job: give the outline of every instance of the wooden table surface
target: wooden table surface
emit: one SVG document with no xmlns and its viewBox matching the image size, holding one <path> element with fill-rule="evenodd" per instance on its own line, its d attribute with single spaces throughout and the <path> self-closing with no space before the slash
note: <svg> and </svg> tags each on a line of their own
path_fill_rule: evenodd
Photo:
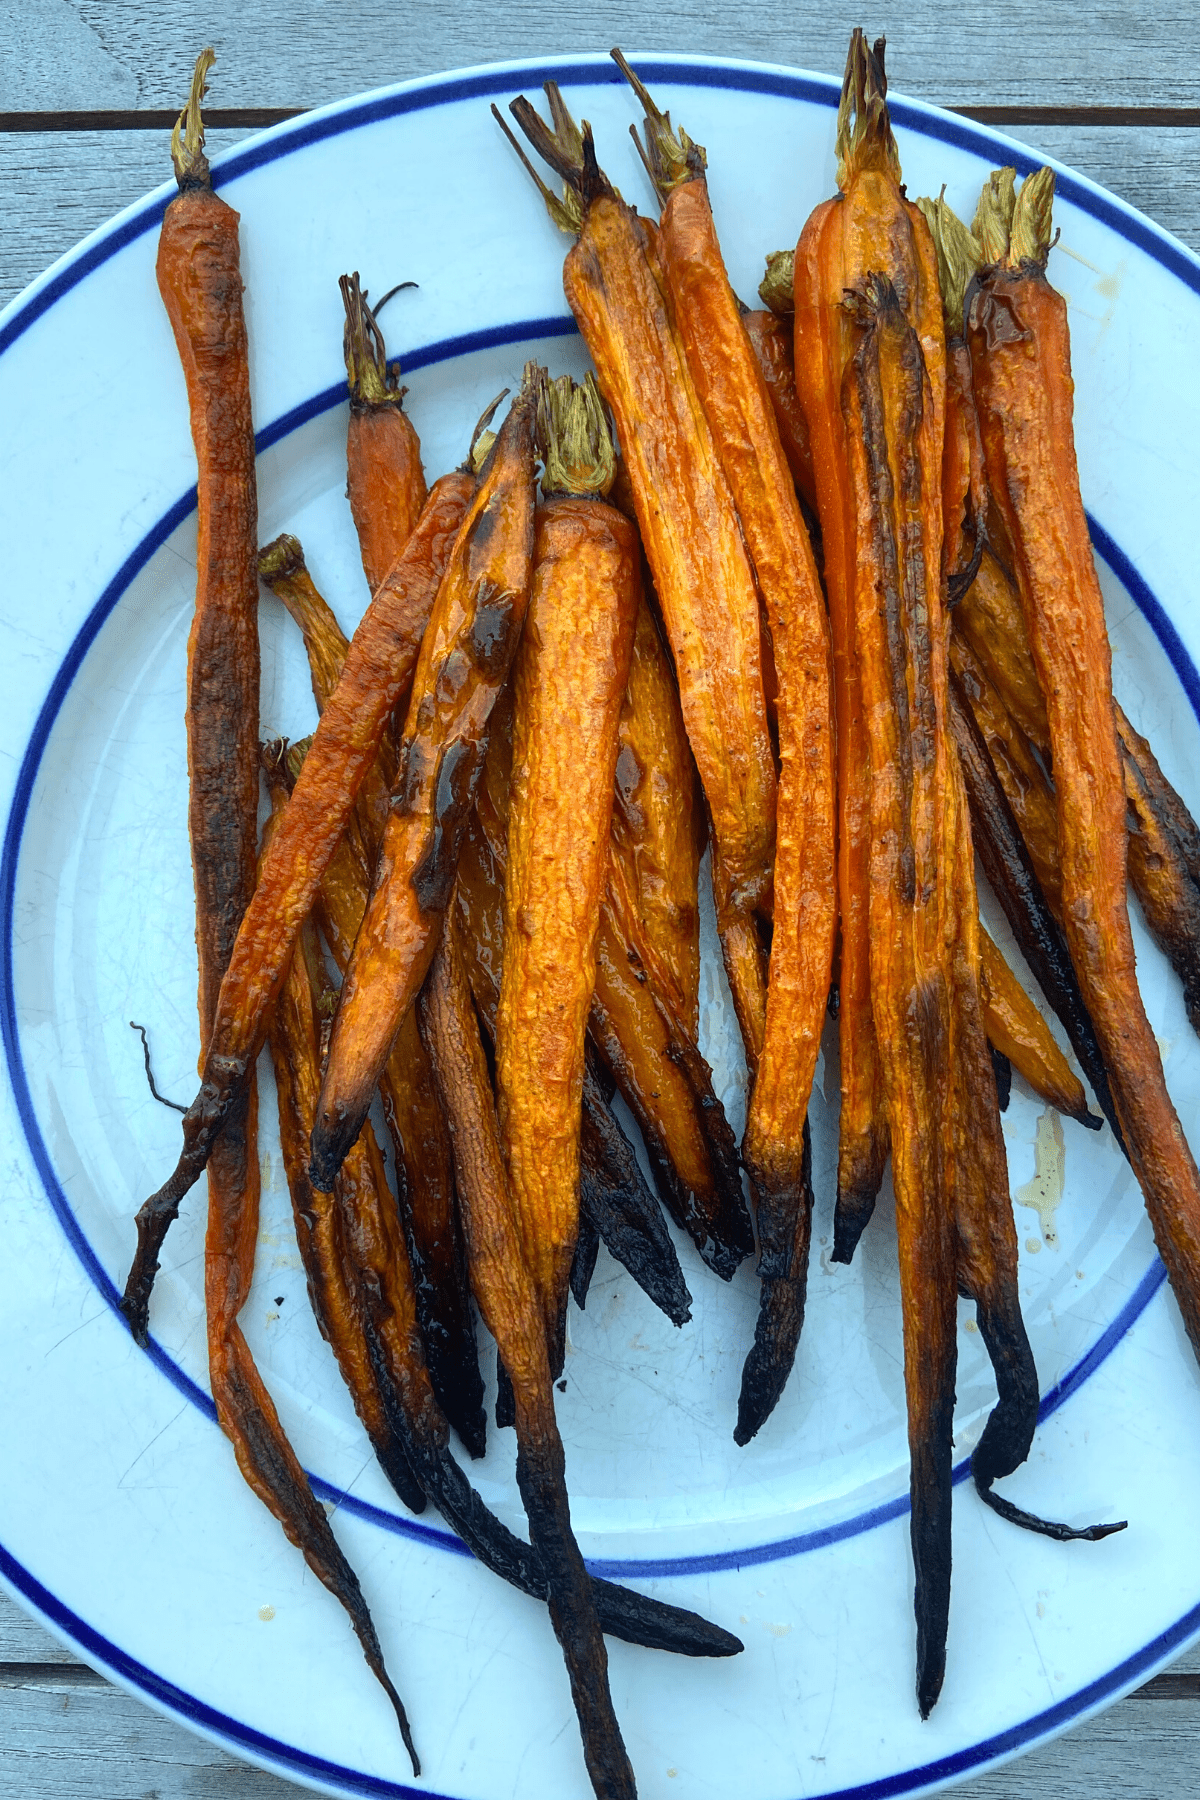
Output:
<svg viewBox="0 0 1200 1800">
<path fill-rule="evenodd" d="M 1200 81 L 1190 9 L 1159 0 L 1138 14 L 1109 2 L 1085 12 L 1060 0 L 1028 0 L 961 11 L 946 0 L 919 0 L 863 18 L 841 6 L 764 0 L 752 11 L 729 17 L 710 0 L 667 0 L 653 15 L 627 0 L 525 0 L 511 8 L 414 0 L 403 10 L 371 0 L 348 7 L 292 0 L 215 0 L 202 12 L 168 0 L 23 0 L 0 17 L 0 306 L 84 235 L 169 174 L 164 113 L 180 105 L 200 43 L 214 42 L 220 63 L 212 102 L 226 117 L 209 142 L 218 151 L 279 114 L 408 77 L 511 57 L 623 47 L 756 58 L 822 71 L 840 71 L 852 25 L 889 36 L 889 75 L 894 89 L 965 111 L 1060 159 L 1125 197 L 1200 252 Z M 231 1796 L 244 1800 L 280 1800 L 304 1790 L 241 1764 L 111 1687 L 0 1596 L 0 1800 L 103 1796 L 107 1800 Z M 960 1789 L 978 1800 L 1148 1800 L 1200 1794 L 1200 1652 L 1193 1652 L 1127 1700 L 1048 1747 Z"/>
</svg>

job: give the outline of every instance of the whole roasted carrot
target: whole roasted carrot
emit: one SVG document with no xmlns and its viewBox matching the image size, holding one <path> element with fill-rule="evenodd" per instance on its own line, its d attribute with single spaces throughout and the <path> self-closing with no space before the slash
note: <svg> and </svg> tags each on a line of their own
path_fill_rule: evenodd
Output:
<svg viewBox="0 0 1200 1800">
<path fill-rule="evenodd" d="M 372 595 L 387 575 L 413 531 L 427 496 L 418 435 L 403 409 L 404 389 L 399 386 L 399 364 L 387 362 L 383 336 L 356 273 L 338 278 L 345 310 L 344 350 L 350 398 L 350 412 L 347 436 L 347 493 L 358 536 L 366 581 Z"/>
<path fill-rule="evenodd" d="M 512 1386 L 519 1451 L 516 1470 L 533 1540 L 547 1574 L 551 1620 L 564 1653 L 590 1779 L 601 1800 L 633 1799 L 635 1783 L 612 1705 L 603 1639 L 584 1566 L 570 1524 L 563 1449 L 556 1422 L 544 1300 L 524 1258 L 524 1242 L 507 1183 L 485 1059 L 463 966 L 455 945 L 455 917 L 451 914 L 421 1000 L 422 1018 L 451 1125 L 473 1285 L 485 1320 L 493 1335 Z"/>
<path fill-rule="evenodd" d="M 513 751 L 504 906 L 504 957 L 496 1030 L 497 1107 L 508 1182 L 526 1263 L 544 1312 L 552 1363 L 561 1363 L 561 1323 L 578 1224 L 578 1145 L 585 1031 L 594 979 L 596 937 L 607 866 L 620 709 L 627 682 L 642 584 L 636 528 L 602 497 L 612 466 L 611 443 L 594 377 L 577 389 L 568 376 L 553 384 L 543 377 L 539 388 L 538 435 L 545 466 L 542 503 L 536 517 L 533 585 L 527 625 L 514 665 Z"/>
<path fill-rule="evenodd" d="M 280 990 L 299 931 L 352 812 L 361 783 L 373 765 L 382 736 L 398 697 L 407 689 L 421 639 L 454 538 L 475 486 L 471 476 L 458 473 L 436 483 L 408 546 L 368 608 L 354 636 L 342 678 L 319 723 L 313 747 L 282 826 L 271 845 L 222 982 L 204 1062 L 201 1091 L 183 1119 L 184 1147 L 172 1177 L 142 1206 L 137 1218 L 138 1243 L 121 1306 L 139 1343 L 146 1340 L 149 1301 L 161 1245 L 182 1198 L 205 1169 L 215 1139 L 264 1042 L 269 1010 Z"/>
<path fill-rule="evenodd" d="M 770 912 L 776 773 L 767 723 L 758 596 L 737 517 L 674 323 L 652 228 L 617 196 L 597 166 L 589 127 L 580 134 L 553 83 L 546 85 L 555 127 L 552 132 L 523 97 L 511 109 L 535 148 L 567 183 L 564 202 L 558 203 L 534 174 L 556 221 L 579 238 L 564 262 L 564 290 L 597 369 L 602 391 L 612 411 L 678 678 L 683 715 L 707 802 L 712 828 L 714 897 L 723 952 L 747 1057 L 754 1063 L 761 1049 L 766 999 L 765 966 L 754 915 Z"/>
<path fill-rule="evenodd" d="M 1167 1091 L 1158 1046 L 1141 1002 L 1126 904 L 1126 802 L 1113 715 L 1110 650 L 1079 485 L 1072 430 L 1072 387 L 1065 303 L 1046 280 L 1053 175 L 1044 171 L 1026 180 L 1010 213 L 995 183 L 986 188 L 975 227 L 989 263 L 971 306 L 968 334 L 991 490 L 1013 546 L 1025 624 L 1047 711 L 1056 792 L 1065 931 L 1080 986 L 1099 1038 L 1122 1131 L 1193 1346 L 1200 1355 L 1200 1177 Z"/>
<path fill-rule="evenodd" d="M 645 108 L 645 161 L 663 205 L 657 247 L 685 354 L 740 521 L 768 616 L 778 687 L 776 703 L 779 761 L 772 941 L 763 1039 L 755 1073 L 743 1153 L 758 1199 L 762 1295 L 754 1348 L 747 1363 L 735 1437 L 746 1443 L 772 1408 L 792 1366 L 803 1313 L 812 1201 L 806 1119 L 831 980 L 836 919 L 834 730 L 829 635 L 819 577 L 770 400 L 725 269 L 708 196 L 704 151 L 662 113 L 618 51 L 613 54 Z"/>
<path fill-rule="evenodd" d="M 491 709 L 508 673 L 524 620 L 532 575 L 533 533 L 532 395 L 526 387 L 514 402 L 491 452 L 454 543 L 420 649 L 401 745 L 399 782 L 381 849 L 374 890 L 335 1019 L 313 1138 L 311 1173 L 316 1184 L 328 1186 L 361 1127 L 400 1024 L 422 983 L 436 946 L 437 929 L 451 894 L 460 843 L 486 750 Z"/>
<path fill-rule="evenodd" d="M 801 232 L 794 259 L 796 381 L 809 426 L 823 546 L 833 660 L 837 740 L 838 876 L 841 945 L 838 984 L 841 1100 L 834 1259 L 848 1262 L 873 1209 L 888 1152 L 882 1069 L 874 1040 L 869 944 L 870 762 L 851 604 L 855 575 L 855 531 L 847 436 L 840 398 L 856 335 L 842 298 L 876 272 L 888 276 L 926 357 L 940 460 L 945 356 L 935 254 L 922 219 L 900 190 L 898 157 L 887 111 L 881 43 L 872 52 L 859 31 L 851 42 L 838 117 L 837 139 L 839 196 L 818 206 Z"/>
</svg>

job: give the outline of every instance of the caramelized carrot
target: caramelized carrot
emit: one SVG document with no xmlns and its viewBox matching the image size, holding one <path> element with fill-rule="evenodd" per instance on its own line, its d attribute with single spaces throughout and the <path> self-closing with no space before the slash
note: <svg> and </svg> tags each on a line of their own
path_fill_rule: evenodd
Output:
<svg viewBox="0 0 1200 1800">
<path fill-rule="evenodd" d="M 671 645 L 688 735 L 704 789 L 712 827 L 714 895 L 725 963 L 747 1056 L 753 1065 L 761 1051 L 766 1001 L 765 967 L 754 913 L 770 914 L 776 776 L 763 688 L 763 656 L 757 592 L 732 501 L 671 314 L 653 229 L 617 197 L 597 165 L 589 127 L 579 134 L 553 82 L 546 88 L 556 129 L 550 131 L 523 97 L 513 103 L 512 112 L 536 149 L 567 183 L 565 202 L 556 201 L 534 175 L 556 222 L 579 237 L 564 263 L 564 290 L 598 372 L 602 391 L 612 409 L 644 545 Z"/>
<path fill-rule="evenodd" d="M 1045 901 L 1019 831 L 970 710 L 955 679 L 950 686 L 950 715 L 955 742 L 972 812 L 975 846 L 991 885 L 1004 910 L 1027 962 L 1067 1033 L 1101 1107 L 1121 1141 L 1105 1063 L 1063 933 Z"/>
<path fill-rule="evenodd" d="M 580 1223 L 588 1222 L 647 1294 L 678 1325 L 690 1315 L 691 1300 L 670 1235 L 665 1228 L 657 1198 L 647 1187 L 632 1149 L 609 1110 L 603 1089 L 589 1057 L 584 1072 L 580 1142 Z M 461 945 L 476 1005 L 494 1042 L 503 955 L 503 897 L 507 847 L 508 790 L 507 771 L 512 756 L 501 729 L 496 729 L 460 858 L 456 895 Z M 595 1036 L 596 1007 L 594 1000 L 589 1021 Z"/>
<path fill-rule="evenodd" d="M 457 953 L 452 912 L 421 1001 L 422 1019 L 450 1120 L 473 1286 L 512 1385 L 519 1450 L 518 1479 L 533 1541 L 547 1574 L 551 1619 L 567 1665 L 588 1771 L 597 1795 L 612 1800 L 635 1795 L 634 1779 L 613 1709 L 608 1680 L 606 1652 L 586 1573 L 570 1524 L 563 1450 L 555 1418 L 544 1299 L 524 1260 L 524 1242 L 507 1184 L 487 1069 L 461 961 Z"/>
<path fill-rule="evenodd" d="M 1167 1092 L 1158 1047 L 1140 998 L 1126 904 L 1126 802 L 1112 708 L 1111 657 L 1078 480 L 1072 432 L 1072 389 L 1065 303 L 1045 279 L 1053 176 L 1045 171 L 1028 179 L 1011 211 L 996 180 L 986 188 L 976 226 L 989 265 L 972 302 L 968 333 L 991 490 L 1012 544 L 1025 624 L 1048 716 L 1057 803 L 1065 931 L 1083 995 L 1100 1041 L 1123 1134 L 1193 1346 L 1200 1355 L 1200 1177 Z"/>
<path fill-rule="evenodd" d="M 148 1304 L 162 1242 L 181 1200 L 205 1168 L 215 1139 L 265 1040 L 268 1013 L 281 988 L 298 933 L 351 814 L 360 785 L 372 766 L 396 700 L 406 690 L 440 579 L 474 485 L 471 477 L 457 473 L 436 483 L 412 538 L 355 632 L 341 680 L 320 721 L 305 769 L 267 856 L 222 982 L 198 1095 L 183 1120 L 184 1147 L 172 1176 L 143 1206 L 138 1215 L 138 1245 L 121 1306 L 137 1338 L 143 1342 L 148 1326 Z"/>
<path fill-rule="evenodd" d="M 376 883 L 336 1014 L 313 1138 L 311 1173 L 315 1184 L 328 1186 L 360 1129 L 399 1027 L 429 968 L 439 924 L 451 894 L 458 851 L 486 749 L 490 711 L 505 680 L 521 632 L 531 582 L 533 525 L 532 397 L 524 389 L 509 412 L 455 540 L 420 650 L 400 751 L 401 771 L 379 858 Z"/>
<path fill-rule="evenodd" d="M 568 377 L 553 385 L 543 378 L 539 392 L 538 436 L 546 466 L 535 535 L 535 568 L 528 623 L 514 666 L 513 752 L 504 907 L 504 957 L 495 1041 L 497 1102 L 507 1178 L 528 1270 L 543 1308 L 555 1374 L 561 1362 L 561 1323 L 578 1223 L 578 1144 L 585 1030 L 595 971 L 595 943 L 608 854 L 620 708 L 627 681 L 642 580 L 636 531 L 629 521 L 601 498 L 613 455 L 595 378 L 576 390 Z"/>
<path fill-rule="evenodd" d="M 990 936 L 981 927 L 979 985 L 986 1034 L 993 1048 L 1004 1054 L 1032 1088 L 1051 1106 L 1091 1128 L 1098 1128 L 1102 1122 L 1089 1113 L 1083 1087 L 1064 1056 L 1039 1009 L 1029 997 Z"/>
<path fill-rule="evenodd" d="M 792 1366 L 803 1312 L 812 1201 L 806 1119 L 831 979 L 836 919 L 834 746 L 829 635 L 818 574 L 770 401 L 725 270 L 708 197 L 704 152 L 660 112 L 619 53 L 613 53 L 645 108 L 646 164 L 663 204 L 657 247 L 685 353 L 738 514 L 767 611 L 776 669 L 779 773 L 772 943 L 764 1033 L 750 1104 L 743 1154 L 757 1195 L 762 1305 L 739 1408 L 737 1441 L 748 1441 L 773 1405 Z"/>
<path fill-rule="evenodd" d="M 439 1402 L 472 1456 L 484 1454 L 486 1427 L 474 1323 L 466 1277 L 464 1252 L 455 1208 L 449 1144 L 428 1061 L 414 1022 L 407 1019 L 380 1080 L 383 1109 L 395 1150 L 406 1265 L 404 1280 L 414 1289 L 425 1362 Z M 322 880 L 316 912 L 339 971 L 347 969 L 371 890 L 368 867 L 349 839 L 340 846 Z M 288 776 L 293 783 L 305 759 L 298 744 L 287 753 Z"/>
<path fill-rule="evenodd" d="M 345 310 L 344 350 L 350 398 L 350 412 L 347 437 L 347 493 L 358 536 L 364 571 L 370 592 L 374 594 L 405 546 L 428 496 L 417 433 L 403 409 L 404 388 L 399 386 L 399 363 L 388 364 L 382 333 L 356 273 L 338 279 Z"/>
<path fill-rule="evenodd" d="M 751 309 L 743 315 L 743 323 L 771 401 L 781 442 L 797 490 L 814 515 L 817 509 L 817 495 L 808 425 L 798 394 L 795 375 L 792 280 L 793 252 L 788 252 L 787 306 L 783 314 L 770 310 Z"/>
<path fill-rule="evenodd" d="M 962 927 L 952 874 L 960 855 L 949 749 L 943 723 L 945 673 L 938 616 L 941 550 L 939 422 L 922 348 L 890 281 L 876 273 L 846 299 L 859 339 L 847 369 L 845 411 L 856 572 L 851 594 L 870 767 L 869 943 L 872 1011 L 887 1100 L 896 1199 L 911 1470 L 911 1540 L 916 1571 L 917 1697 L 925 1717 L 939 1694 L 944 1671 L 950 1584 L 950 1508 L 956 1336 L 956 1188 L 961 1159 L 942 1139 L 956 1130 L 952 1074 L 959 1030 L 953 941 Z"/>
<path fill-rule="evenodd" d="M 649 606 L 643 601 L 638 610 L 628 684 L 621 709 L 610 857 L 619 864 L 643 931 L 674 983 L 679 1009 L 693 1036 L 698 1028 L 700 961 L 697 893 L 699 865 L 706 828 L 702 802 L 670 664 Z"/>
<path fill-rule="evenodd" d="M 860 32 L 851 43 L 838 118 L 838 198 L 819 205 L 806 224 L 796 247 L 794 269 L 796 377 L 810 432 L 823 546 L 834 669 L 838 786 L 838 888 L 841 936 L 838 1016 L 841 1059 L 841 1102 L 834 1258 L 848 1262 L 875 1204 L 888 1149 L 882 1074 L 872 1020 L 869 938 L 870 764 L 851 603 L 855 574 L 855 531 L 850 489 L 848 442 L 841 404 L 842 385 L 853 350 L 853 329 L 842 298 L 874 272 L 886 272 L 921 343 L 934 387 L 935 429 L 940 448 L 944 355 L 936 263 L 921 216 L 901 195 L 897 154 L 888 119 L 880 47 L 871 54 Z"/>
</svg>

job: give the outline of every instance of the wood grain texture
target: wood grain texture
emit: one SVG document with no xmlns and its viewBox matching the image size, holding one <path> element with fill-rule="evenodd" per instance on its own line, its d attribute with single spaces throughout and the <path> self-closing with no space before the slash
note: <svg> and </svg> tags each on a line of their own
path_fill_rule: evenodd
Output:
<svg viewBox="0 0 1200 1800">
<path fill-rule="evenodd" d="M 454 0 L 412 0 L 400 16 L 386 0 L 358 0 L 353 10 L 333 5 L 298 6 L 295 0 L 210 0 L 201 13 L 182 1 L 24 0 L 0 19 L 0 109 L 180 105 L 201 41 L 213 42 L 219 54 L 211 91 L 213 105 L 316 105 L 372 86 L 459 66 L 587 48 L 697 52 L 752 58 L 841 73 L 851 28 L 864 22 L 860 5 L 764 0 L 754 8 L 724 9 L 690 0 L 664 0 L 650 13 L 639 0 L 563 0 L 555 6 L 529 0 L 491 9 Z M 1014 0 L 1001 14 L 991 7 L 962 7 L 953 0 L 883 1 L 865 21 L 872 34 L 886 33 L 894 88 L 945 104 L 989 100 L 993 103 L 1194 105 L 1200 102 L 1200 72 L 1191 53 L 1191 10 L 1176 0 L 1139 10 L 1104 0 L 1083 14 L 1070 0 Z"/>
</svg>

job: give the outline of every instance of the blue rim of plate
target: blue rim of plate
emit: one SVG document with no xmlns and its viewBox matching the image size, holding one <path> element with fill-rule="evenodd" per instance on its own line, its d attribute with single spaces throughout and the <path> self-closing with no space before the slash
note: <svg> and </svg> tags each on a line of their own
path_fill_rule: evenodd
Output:
<svg viewBox="0 0 1200 1800">
<path fill-rule="evenodd" d="M 59 710 L 91 644 L 127 586 L 195 506 L 195 489 L 178 500 L 143 537 L 88 614 L 53 679 L 23 757 L 0 855 L 0 1035 L 22 1127 L 49 1200 L 76 1254 L 109 1306 L 119 1297 L 70 1210 L 40 1131 L 21 1057 L 13 981 L 13 913 L 21 837 L 40 761 Z M 215 188 L 308 146 L 386 119 L 553 78 L 561 86 L 621 84 L 624 79 L 606 58 L 524 63 L 425 79 L 357 101 L 335 105 L 265 133 L 213 163 Z M 72 1613 L 0 1544 L 0 1576 L 121 1681 L 198 1727 L 273 1763 L 356 1793 L 417 1799 L 431 1791 L 380 1780 L 295 1749 L 209 1707 L 132 1658 Z M 871 1782 L 812 1796 L 809 1800 L 879 1800 L 952 1780 L 1059 1731 L 1120 1692 L 1200 1630 L 1199 1604 L 1117 1668 L 1033 1717 L 961 1752 Z M 907 1495 L 826 1528 L 749 1549 L 661 1561 L 591 1560 L 587 1566 L 597 1575 L 647 1578 L 735 1569 L 796 1556 L 884 1524 L 909 1510 Z M 167 186 L 92 239 L 27 298 L 16 301 L 0 329 L 0 356 L 62 297 L 98 267 L 159 223 L 174 190 Z M 829 108 L 837 106 L 839 81 L 768 66 L 638 57 L 635 65 L 645 81 L 776 95 Z M 1200 259 L 1128 206 L 1069 173 L 1055 173 L 1058 196 L 1110 227 L 1200 296 Z M 1117 544 L 1089 514 L 1092 543 L 1146 617 L 1200 720 L 1200 676 L 1164 608 Z M 888 98 L 894 124 L 985 157 L 999 145 L 1020 174 L 1028 174 L 1045 161 L 987 129 L 916 102 Z M 1041 1399 L 1039 1423 L 1082 1386 L 1122 1339 L 1166 1279 L 1156 1257 L 1123 1308 L 1071 1371 Z M 415 369 L 500 344 L 575 332 L 573 319 L 561 315 L 473 333 L 407 352 L 404 366 Z M 456 1537 L 383 1512 L 314 1477 L 314 1489 L 382 1526 L 465 1557 L 472 1554 Z M 343 399 L 341 384 L 315 395 L 255 435 L 259 454 Z M 149 1354 L 164 1375 L 215 1422 L 212 1400 L 152 1341 Z M 965 1462 L 954 1471 L 957 1484 L 970 1472 Z"/>
</svg>

